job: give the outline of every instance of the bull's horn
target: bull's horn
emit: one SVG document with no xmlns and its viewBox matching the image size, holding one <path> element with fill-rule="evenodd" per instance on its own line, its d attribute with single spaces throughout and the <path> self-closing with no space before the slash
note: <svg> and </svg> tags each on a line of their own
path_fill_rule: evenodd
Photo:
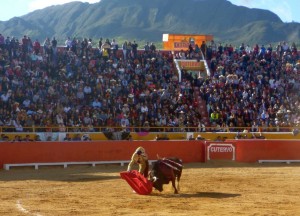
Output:
<svg viewBox="0 0 300 216">
<path fill-rule="evenodd" d="M 161 158 L 157 153 L 157 159 L 161 159 Z"/>
<path fill-rule="evenodd" d="M 153 178 L 153 182 L 156 182 L 158 179 L 155 175 Z"/>
</svg>

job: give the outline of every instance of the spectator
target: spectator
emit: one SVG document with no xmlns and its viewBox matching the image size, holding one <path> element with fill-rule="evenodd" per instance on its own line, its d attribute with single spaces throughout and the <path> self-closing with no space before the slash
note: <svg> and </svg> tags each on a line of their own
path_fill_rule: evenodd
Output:
<svg viewBox="0 0 300 216">
<path fill-rule="evenodd" d="M 4 50 L 5 48 L 5 38 L 1 33 L 0 35 L 0 49 Z"/>
<path fill-rule="evenodd" d="M 9 137 L 6 135 L 2 133 L 0 137 L 0 142 L 2 142 L 9 141 Z"/>
<path fill-rule="evenodd" d="M 150 47 L 149 42 L 146 42 L 145 46 L 144 44 L 144 50 L 146 54 L 148 54 L 150 50 Z"/>
<path fill-rule="evenodd" d="M 30 135 L 27 134 L 23 140 L 24 141 L 33 141 L 35 140 L 31 139 Z"/>
<path fill-rule="evenodd" d="M 192 136 L 194 135 L 189 135 L 188 140 L 194 140 L 196 139 Z"/>
<path fill-rule="evenodd" d="M 199 133 L 196 138 L 196 140 L 205 140 L 204 136 L 203 138 Z"/>
<path fill-rule="evenodd" d="M 161 138 L 159 134 L 157 134 L 155 138 L 155 141 L 157 141 L 161 140 Z"/>
<path fill-rule="evenodd" d="M 36 135 L 34 139 L 34 141 L 41 141 L 40 136 L 38 135 Z"/>
<path fill-rule="evenodd" d="M 218 136 L 213 140 L 217 142 L 222 142 L 223 140 L 221 136 Z"/>
<path fill-rule="evenodd" d="M 13 124 L 15 128 L 15 131 L 18 132 L 23 132 L 23 127 L 18 119 L 14 120 L 13 119 Z"/>
<path fill-rule="evenodd" d="M 206 54 L 207 49 L 207 45 L 206 45 L 205 41 L 202 41 L 202 43 L 200 47 L 202 54 L 203 52 L 204 57 L 206 57 L 206 56 L 207 52 Z"/>
<path fill-rule="evenodd" d="M 47 36 L 43 44 L 44 53 L 48 59 L 49 54 L 50 56 L 51 44 L 50 40 Z"/>
<path fill-rule="evenodd" d="M 132 135 L 129 134 L 127 138 L 126 139 L 126 140 L 131 141 L 133 141 L 133 139 Z"/>
<path fill-rule="evenodd" d="M 137 41 L 133 41 L 132 46 L 131 44 L 133 54 L 133 58 L 136 58 L 137 57 L 137 53 L 138 45 L 136 42 Z"/>
<path fill-rule="evenodd" d="M 22 140 L 21 136 L 19 135 L 15 135 L 14 139 L 10 142 L 21 142 Z"/>
<path fill-rule="evenodd" d="M 210 122 L 213 123 L 217 123 L 219 119 L 219 112 L 218 114 L 216 110 L 215 110 L 211 113 L 210 118 Z"/>
<path fill-rule="evenodd" d="M 63 140 L 64 141 L 72 141 L 72 138 L 71 138 L 69 133 L 66 133 L 66 135 Z"/>
<path fill-rule="evenodd" d="M 68 37 L 65 42 L 65 46 L 68 52 L 71 48 L 72 46 L 72 41 L 70 37 Z"/>
<path fill-rule="evenodd" d="M 75 134 L 72 140 L 73 141 L 81 141 L 81 137 L 80 134 Z"/>
<path fill-rule="evenodd" d="M 90 134 L 83 134 L 81 138 L 82 141 L 91 141 L 92 140 L 89 135 Z"/>
<path fill-rule="evenodd" d="M 250 138 L 255 139 L 265 139 L 265 137 L 261 134 L 263 133 L 259 133 L 257 136 L 255 133 L 252 133 L 252 137 Z"/>
<path fill-rule="evenodd" d="M 63 124 L 65 123 L 59 123 L 58 127 L 58 131 L 61 132 L 66 132 L 67 130 L 65 125 Z"/>
<path fill-rule="evenodd" d="M 156 52 L 156 47 L 154 43 L 152 42 L 151 41 L 150 47 L 149 47 L 151 52 L 154 53 Z"/>
<path fill-rule="evenodd" d="M 119 48 L 119 46 L 116 40 L 114 39 L 112 39 L 111 46 L 111 48 L 113 52 L 113 57 L 116 58 L 117 56 L 117 52 Z"/>
<path fill-rule="evenodd" d="M 33 44 L 34 54 L 37 55 L 40 53 L 41 46 L 39 41 L 38 40 L 37 38 Z"/>
</svg>

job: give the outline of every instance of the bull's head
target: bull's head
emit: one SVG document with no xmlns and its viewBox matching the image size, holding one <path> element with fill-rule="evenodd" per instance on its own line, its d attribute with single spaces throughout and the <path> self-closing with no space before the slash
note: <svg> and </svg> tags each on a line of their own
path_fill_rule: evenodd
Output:
<svg viewBox="0 0 300 216">
<path fill-rule="evenodd" d="M 163 184 L 160 179 L 155 176 L 151 176 L 150 174 L 150 180 L 153 184 L 153 187 L 159 191 L 162 192 L 163 190 Z"/>
<path fill-rule="evenodd" d="M 153 187 L 157 190 L 161 192 L 163 191 L 163 180 L 160 170 L 159 163 L 155 162 L 157 163 L 154 163 L 152 169 L 149 174 L 149 178 L 152 183 L 153 183 Z"/>
<path fill-rule="evenodd" d="M 162 182 L 158 179 L 157 181 L 153 182 L 153 187 L 159 191 L 162 192 L 163 190 L 163 186 Z"/>
</svg>

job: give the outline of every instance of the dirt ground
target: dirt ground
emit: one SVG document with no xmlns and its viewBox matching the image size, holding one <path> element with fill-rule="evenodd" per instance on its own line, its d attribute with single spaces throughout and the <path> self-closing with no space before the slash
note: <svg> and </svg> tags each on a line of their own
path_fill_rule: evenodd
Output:
<svg viewBox="0 0 300 216">
<path fill-rule="evenodd" d="M 23 168 L 13 168 L 8 171 L 0 170 L 0 189 L 1 193 L 0 216 L 110 216 L 123 215 L 164 216 L 198 215 L 217 216 L 241 215 L 250 216 L 273 216 L 278 215 L 293 216 L 300 215 L 300 164 L 244 164 L 221 161 L 204 163 L 185 164 L 180 185 L 180 194 L 174 195 L 171 184 L 165 185 L 162 193 L 154 190 L 151 195 L 145 196 L 135 194 L 126 182 L 120 178 L 119 172 L 127 168 L 116 165 L 80 166 L 72 166 L 65 169 L 61 167 L 41 167 L 36 171 L 33 167 Z"/>
</svg>

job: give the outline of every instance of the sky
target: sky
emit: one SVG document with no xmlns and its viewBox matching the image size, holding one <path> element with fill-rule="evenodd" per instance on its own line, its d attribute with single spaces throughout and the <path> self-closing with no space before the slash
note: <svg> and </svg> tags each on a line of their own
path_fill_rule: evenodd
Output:
<svg viewBox="0 0 300 216">
<path fill-rule="evenodd" d="M 300 6 L 300 0 L 228 0 L 232 3 L 239 6 L 245 6 L 249 8 L 256 8 L 269 10 L 273 12 L 279 16 L 283 22 L 296 22 L 300 23 L 300 14 L 299 10 Z"/>
<path fill-rule="evenodd" d="M 300 14 L 299 10 L 300 6 L 300 0 L 227 0 L 236 5 L 252 8 L 266 9 L 276 13 L 280 17 L 283 22 L 292 22 L 292 21 L 300 23 Z M 74 1 L 75 0 L 1 0 L 0 13 L 0 21 L 6 21 L 12 18 L 21 16 L 38 9 L 42 9 L 49 6 L 54 5 L 62 4 Z M 82 2 L 86 2 L 93 3 L 99 2 L 99 0 L 82 0 Z"/>
</svg>

